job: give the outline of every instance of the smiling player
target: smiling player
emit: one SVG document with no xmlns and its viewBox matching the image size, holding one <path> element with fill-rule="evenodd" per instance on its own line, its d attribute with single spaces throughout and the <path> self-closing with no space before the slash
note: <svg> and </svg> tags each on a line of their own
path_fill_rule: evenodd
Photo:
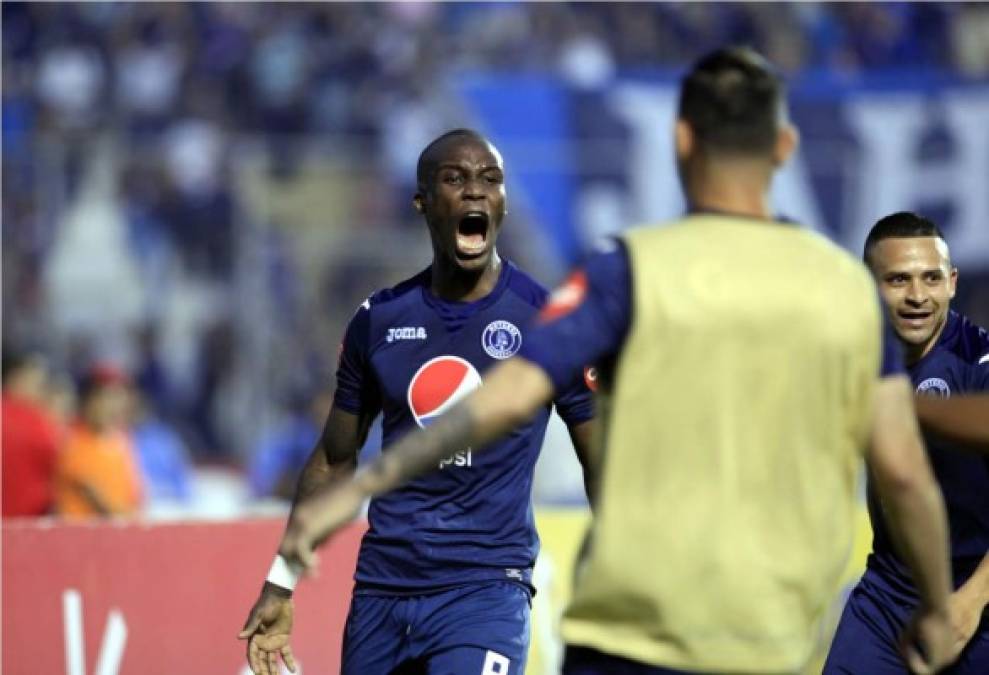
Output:
<svg viewBox="0 0 989 675">
<path fill-rule="evenodd" d="M 946 399 L 989 390 L 989 334 L 948 307 L 956 291 L 957 271 L 951 264 L 948 246 L 936 224 L 913 213 L 899 212 L 879 220 L 871 230 L 865 243 L 865 259 L 876 279 L 888 319 L 904 349 L 907 369 L 918 396 Z M 989 459 L 930 435 L 925 438 L 932 467 L 942 489 L 947 509 L 955 590 L 949 603 L 956 650 L 965 647 L 956 663 L 944 672 L 956 675 L 989 673 L 989 620 L 985 615 L 989 591 Z M 846 604 L 824 671 L 828 674 L 865 673 L 872 675 L 898 675 L 907 671 L 897 656 L 897 637 L 921 599 L 882 519 L 883 505 L 870 480 L 869 509 L 874 532 L 873 551 L 867 560 L 867 569 Z M 925 414 L 920 419 L 925 431 L 938 429 Z M 971 426 L 975 420 L 960 420 Z"/>
<path fill-rule="evenodd" d="M 550 413 L 548 405 L 533 419 L 479 457 L 467 446 L 439 462 L 440 471 L 371 501 L 368 527 L 357 562 L 356 585 L 343 641 L 342 673 L 357 675 L 424 672 L 432 674 L 522 674 L 528 648 L 531 571 L 539 548 L 531 504 L 532 476 Z M 525 337 L 523 330 L 545 301 L 547 292 L 496 251 L 496 242 L 506 210 L 503 160 L 494 146 L 477 132 L 459 129 L 440 136 L 420 154 L 414 207 L 424 217 L 432 240 L 433 260 L 428 269 L 390 289 L 377 292 L 362 304 L 347 329 L 340 360 L 334 405 L 321 438 L 300 479 L 296 502 L 330 482 L 352 476 L 371 421 L 381 411 L 385 446 L 415 427 L 425 427 L 479 385 L 484 369 L 517 353 Z M 295 669 L 288 643 L 292 619 L 291 589 L 295 575 L 278 556 L 240 637 L 249 639 L 248 660 L 255 674 L 276 675 L 278 654 Z M 568 426 L 585 471 L 592 406 L 587 388 L 581 383 L 558 395 L 554 403 Z"/>
</svg>

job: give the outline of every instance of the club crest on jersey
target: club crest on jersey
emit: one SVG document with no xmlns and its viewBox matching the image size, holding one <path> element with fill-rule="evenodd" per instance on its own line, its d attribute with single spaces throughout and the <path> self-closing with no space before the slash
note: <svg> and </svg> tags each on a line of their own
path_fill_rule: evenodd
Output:
<svg viewBox="0 0 989 675">
<path fill-rule="evenodd" d="M 949 385 L 944 379 L 935 377 L 925 379 L 917 386 L 916 391 L 919 394 L 943 398 L 949 398 L 951 393 Z"/>
<path fill-rule="evenodd" d="M 494 359 L 506 359 L 517 353 L 522 343 L 521 331 L 512 323 L 502 320 L 498 320 L 490 323 L 484 330 L 482 334 L 482 345 L 486 353 Z"/>
<path fill-rule="evenodd" d="M 427 340 L 427 334 L 424 327 L 390 327 L 386 336 L 386 341 L 389 343 L 400 340 Z"/>
</svg>

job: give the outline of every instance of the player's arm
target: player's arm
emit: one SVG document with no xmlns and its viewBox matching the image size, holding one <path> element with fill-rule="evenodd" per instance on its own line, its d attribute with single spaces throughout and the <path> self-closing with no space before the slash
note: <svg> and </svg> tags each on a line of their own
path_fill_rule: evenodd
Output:
<svg viewBox="0 0 989 675">
<path fill-rule="evenodd" d="M 944 439 L 983 453 L 989 453 L 989 393 L 954 396 L 947 398 L 920 395 L 915 398 L 917 416 L 921 426 L 924 430 Z"/>
<path fill-rule="evenodd" d="M 366 439 L 372 419 L 370 413 L 356 414 L 339 409 L 335 404 L 329 414 L 322 433 L 300 475 L 292 508 L 285 532 L 293 530 L 299 503 L 322 489 L 352 477 L 356 471 L 358 454 Z M 248 663 L 255 675 L 277 675 L 279 654 L 291 672 L 295 672 L 295 662 L 289 643 L 293 621 L 292 590 L 270 580 L 266 580 L 238 638 L 248 640 Z M 290 573 L 297 574 L 283 561 Z"/>
<path fill-rule="evenodd" d="M 599 462 L 595 454 L 593 441 L 594 425 L 594 420 L 589 420 L 576 424 L 568 425 L 568 429 L 575 452 L 582 468 L 584 485 L 587 498 L 592 507 L 595 503 L 598 490 L 599 478 Z"/>
<path fill-rule="evenodd" d="M 952 626 L 954 631 L 955 649 L 959 651 L 969 642 L 977 630 L 986 607 L 989 603 L 989 553 L 987 553 L 975 571 L 963 585 L 952 594 L 950 601 L 950 607 Z"/>
<path fill-rule="evenodd" d="M 338 483 L 345 482 L 353 476 L 357 466 L 357 455 L 365 440 L 372 420 L 380 409 L 380 398 L 375 378 L 371 369 L 368 349 L 370 329 L 370 300 L 362 304 L 348 326 L 341 349 L 334 402 L 322 432 L 300 476 L 288 523 L 279 549 L 284 547 L 285 535 L 297 529 L 301 504 L 309 497 Z M 293 611 L 291 592 L 301 570 L 283 557 L 277 555 L 268 577 L 239 637 L 248 640 L 248 662 L 255 675 L 278 675 L 278 655 L 294 673 L 294 660 L 288 643 L 292 627 Z"/>
<path fill-rule="evenodd" d="M 594 453 L 594 401 L 593 392 L 596 385 L 596 371 L 591 368 L 583 368 L 583 377 L 570 384 L 569 388 L 558 394 L 554 400 L 555 409 L 567 427 L 576 456 L 581 465 L 585 493 L 589 503 L 593 506 L 597 494 L 598 472 L 598 463 Z"/>
<path fill-rule="evenodd" d="M 300 503 L 332 484 L 349 479 L 356 473 L 358 454 L 366 439 L 373 417 L 368 413 L 355 414 L 339 409 L 335 404 L 331 409 L 322 433 L 315 447 L 301 473 L 286 528 L 286 532 L 292 528 Z M 290 591 L 266 581 L 265 587 L 287 596 L 292 595 Z"/>
<path fill-rule="evenodd" d="M 913 672 L 932 672 L 953 660 L 956 653 L 951 651 L 949 608 L 948 602 L 951 590 L 946 517 L 942 495 L 934 479 L 915 420 L 910 382 L 904 375 L 881 378 L 875 390 L 868 461 L 883 506 L 884 516 L 903 558 L 911 570 L 921 599 L 921 607 L 905 636 L 904 653 Z"/>
</svg>

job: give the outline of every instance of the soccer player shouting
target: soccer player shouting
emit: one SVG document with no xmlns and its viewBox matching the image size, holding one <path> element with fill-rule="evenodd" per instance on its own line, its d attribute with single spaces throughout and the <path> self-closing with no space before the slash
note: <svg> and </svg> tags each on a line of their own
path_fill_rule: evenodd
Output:
<svg viewBox="0 0 989 675">
<path fill-rule="evenodd" d="M 531 499 L 533 472 L 550 414 L 549 399 L 537 413 L 479 456 L 478 446 L 465 443 L 432 462 L 436 472 L 372 499 L 368 513 L 369 526 L 359 553 L 354 594 L 343 640 L 342 671 L 345 675 L 383 675 L 395 671 L 450 675 L 477 674 L 522 675 L 528 649 L 531 575 L 538 549 Z M 472 130 L 454 130 L 434 140 L 420 155 L 414 206 L 428 225 L 434 254 L 431 266 L 413 278 L 368 297 L 349 324 L 341 353 L 334 404 L 320 440 L 301 477 L 297 497 L 304 498 L 326 484 L 352 476 L 371 421 L 381 411 L 385 446 L 413 429 L 427 426 L 481 383 L 486 368 L 517 353 L 527 337 L 526 326 L 546 300 L 547 292 L 510 262 L 500 259 L 495 244 L 507 209 L 503 160 L 490 141 Z M 288 644 L 292 620 L 290 593 L 296 577 L 284 559 L 278 557 L 240 636 L 249 640 L 248 661 L 256 675 L 275 675 L 279 653 L 291 670 L 295 664 Z M 553 399 L 587 471 L 592 400 L 584 382 L 574 382 Z"/>
</svg>

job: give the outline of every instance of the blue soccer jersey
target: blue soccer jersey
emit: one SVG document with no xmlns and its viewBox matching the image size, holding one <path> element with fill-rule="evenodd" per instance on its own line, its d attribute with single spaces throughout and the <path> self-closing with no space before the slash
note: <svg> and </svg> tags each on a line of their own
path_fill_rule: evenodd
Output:
<svg viewBox="0 0 989 675">
<path fill-rule="evenodd" d="M 531 502 L 532 477 L 550 413 L 549 406 L 528 423 L 482 454 L 465 447 L 440 463 L 436 471 L 372 500 L 368 513 L 369 529 L 363 540 L 357 564 L 356 578 L 359 592 L 422 592 L 471 582 L 509 579 L 529 585 L 538 547 Z M 547 291 L 509 262 L 505 261 L 493 292 L 476 302 L 447 302 L 430 293 L 430 268 L 391 289 L 375 293 L 358 309 L 347 330 L 340 356 L 335 406 L 350 413 L 383 414 L 383 447 L 388 447 L 410 430 L 425 426 L 482 383 L 483 373 L 492 365 L 517 353 L 526 338 L 526 327 L 547 298 Z M 579 382 L 559 394 L 554 403 L 565 422 L 572 425 L 592 418 L 592 397 L 584 384 Z"/>
<path fill-rule="evenodd" d="M 898 640 L 919 600 L 908 570 L 895 552 L 874 487 L 869 483 L 868 502 L 874 533 L 873 551 L 868 558 L 866 571 L 852 592 L 842 614 L 823 673 L 827 675 L 850 673 L 868 673 L 876 675 L 901 675 L 907 672 L 898 648 Z M 943 494 L 948 515 L 953 578 L 956 588 L 965 583 L 989 549 L 989 459 L 946 444 L 938 439 L 925 438 L 929 457 Z M 948 396 L 989 390 L 989 335 L 959 314 L 949 311 L 944 329 L 931 351 L 907 369 L 916 391 L 925 395 Z M 961 675 L 980 675 L 989 672 L 989 620 L 985 618 L 955 663 L 943 672 Z"/>
<path fill-rule="evenodd" d="M 927 437 L 926 442 L 932 467 L 943 492 L 949 523 L 951 551 L 955 584 L 960 585 L 969 577 L 989 549 L 989 458 L 953 447 L 938 439 Z M 989 391 L 989 334 L 958 313 L 949 311 L 943 331 L 933 348 L 919 361 L 907 368 L 917 393 L 945 397 L 960 394 Z M 868 567 L 880 573 L 883 579 L 889 582 L 892 590 L 914 595 L 909 573 L 894 551 L 893 544 L 880 512 L 880 507 L 875 491 L 869 488 L 869 508 L 874 530 L 873 552 L 868 559 Z"/>
</svg>

